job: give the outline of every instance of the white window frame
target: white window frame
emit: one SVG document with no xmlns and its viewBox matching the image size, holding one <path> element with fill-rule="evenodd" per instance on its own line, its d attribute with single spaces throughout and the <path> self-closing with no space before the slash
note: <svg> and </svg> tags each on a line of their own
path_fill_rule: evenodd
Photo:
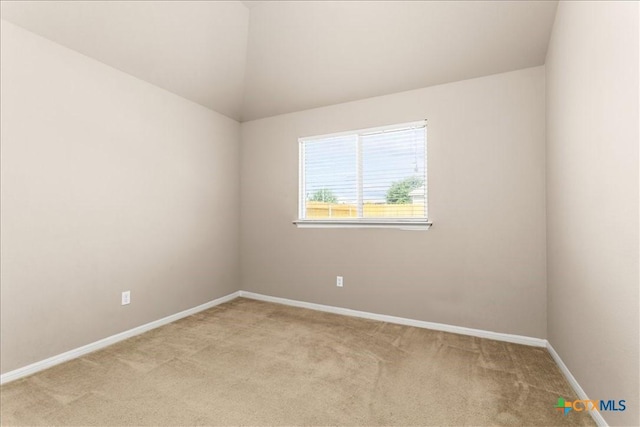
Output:
<svg viewBox="0 0 640 427">
<path fill-rule="evenodd" d="M 304 187 L 305 181 L 304 168 L 305 164 L 304 153 L 304 142 L 313 141 L 318 139 L 354 135 L 368 134 L 421 126 L 425 126 L 425 137 L 426 139 L 426 120 L 419 121 L 335 133 L 298 138 L 299 159 L 298 206 L 298 218 L 294 223 L 300 228 L 393 228 L 407 230 L 427 230 L 433 225 L 428 219 L 428 161 L 428 139 L 425 140 L 425 203 L 427 218 L 365 218 L 343 219 L 304 219 L 304 213 L 306 192 Z M 357 169 L 358 185 L 362 185 L 360 178 L 361 160 L 358 152 Z M 362 205 L 361 200 L 357 204 L 359 210 Z M 362 197 L 362 191 L 358 191 L 358 196 Z"/>
</svg>

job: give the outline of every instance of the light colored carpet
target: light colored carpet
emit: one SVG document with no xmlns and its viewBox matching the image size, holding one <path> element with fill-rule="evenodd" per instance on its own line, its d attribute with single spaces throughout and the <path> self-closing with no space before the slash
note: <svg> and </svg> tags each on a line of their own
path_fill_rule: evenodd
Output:
<svg viewBox="0 0 640 427">
<path fill-rule="evenodd" d="M 595 425 L 588 414 L 572 412 L 564 416 L 553 407 L 560 396 L 573 401 L 576 397 L 545 349 L 331 314 L 239 298 L 227 303 L 1 387 L 1 423 L 5 425 L 392 425 Z"/>
</svg>

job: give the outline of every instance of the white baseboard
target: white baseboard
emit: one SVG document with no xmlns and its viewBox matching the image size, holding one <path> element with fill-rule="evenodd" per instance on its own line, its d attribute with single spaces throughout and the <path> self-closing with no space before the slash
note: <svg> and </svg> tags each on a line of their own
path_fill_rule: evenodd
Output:
<svg viewBox="0 0 640 427">
<path fill-rule="evenodd" d="M 94 351 L 98 350 L 113 344 L 180 319 L 229 301 L 240 296 L 240 290 L 233 293 L 192 308 L 134 328 L 69 351 L 0 375 L 0 384 L 7 383 L 43 370 Z"/>
<path fill-rule="evenodd" d="M 547 340 L 543 339 L 488 331 L 444 324 L 410 319 L 355 310 L 300 301 L 271 296 L 245 291 L 240 291 L 240 296 L 252 299 L 321 311 L 326 312 L 392 323 L 447 332 L 520 344 L 538 347 L 547 347 Z"/>
<path fill-rule="evenodd" d="M 325 312 L 374 320 L 465 335 L 538 347 L 546 347 L 573 389 L 581 399 L 588 399 L 586 394 L 548 341 L 544 339 L 489 331 L 398 317 L 312 303 L 276 297 L 245 291 L 238 291 L 203 304 L 143 325 L 46 359 L 0 375 L 0 385 L 35 373 L 108 346 L 207 309 L 240 297 L 304 308 Z M 609 426 L 598 411 L 589 411 L 598 426 Z"/>
<path fill-rule="evenodd" d="M 569 383 L 578 396 L 582 400 L 590 400 L 586 393 L 579 384 L 575 378 L 571 373 L 558 354 L 549 342 L 547 342 L 547 349 L 554 360 Z M 608 427 L 607 423 L 604 419 L 599 411 L 588 411 L 598 426 L 604 427 Z"/>
</svg>

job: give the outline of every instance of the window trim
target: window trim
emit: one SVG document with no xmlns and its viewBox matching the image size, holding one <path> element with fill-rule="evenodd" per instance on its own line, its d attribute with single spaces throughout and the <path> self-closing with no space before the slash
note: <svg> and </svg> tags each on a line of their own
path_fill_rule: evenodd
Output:
<svg viewBox="0 0 640 427">
<path fill-rule="evenodd" d="M 429 230 L 434 224 L 427 220 L 397 220 L 395 219 L 390 221 L 361 219 L 351 220 L 302 220 L 300 219 L 292 222 L 299 228 L 392 228 L 406 230 Z"/>
<path fill-rule="evenodd" d="M 304 219 L 304 196 L 305 192 L 304 171 L 305 160 L 303 147 L 305 142 L 325 138 L 337 137 L 356 134 L 359 140 L 361 135 L 368 135 L 417 127 L 427 126 L 427 119 L 417 121 L 341 132 L 303 137 L 298 139 L 299 160 L 298 173 L 298 219 L 292 222 L 299 228 L 392 228 L 406 230 L 428 230 L 434 224 L 427 218 L 374 218 L 336 219 Z M 428 166 L 425 162 L 425 202 L 428 207 Z M 428 163 L 428 156 L 425 150 L 426 161 Z M 358 163 L 357 167 L 362 167 Z"/>
</svg>

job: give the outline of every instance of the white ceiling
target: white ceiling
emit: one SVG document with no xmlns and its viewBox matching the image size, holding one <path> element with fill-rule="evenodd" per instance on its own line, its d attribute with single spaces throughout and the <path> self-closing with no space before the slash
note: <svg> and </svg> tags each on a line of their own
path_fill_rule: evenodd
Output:
<svg viewBox="0 0 640 427">
<path fill-rule="evenodd" d="M 15 2 L 1 1 L 2 18 L 93 58 L 228 116 L 242 121 L 508 71 L 543 64 L 557 5 L 556 1 L 442 1 L 146 1 L 142 2 L 76 1 Z"/>
<path fill-rule="evenodd" d="M 1 1 L 0 16 L 4 19 L 113 67 L 238 120 L 241 114 L 248 28 L 249 10 L 241 1 L 221 2 L 211 1 L 16 1 Z"/>
</svg>

